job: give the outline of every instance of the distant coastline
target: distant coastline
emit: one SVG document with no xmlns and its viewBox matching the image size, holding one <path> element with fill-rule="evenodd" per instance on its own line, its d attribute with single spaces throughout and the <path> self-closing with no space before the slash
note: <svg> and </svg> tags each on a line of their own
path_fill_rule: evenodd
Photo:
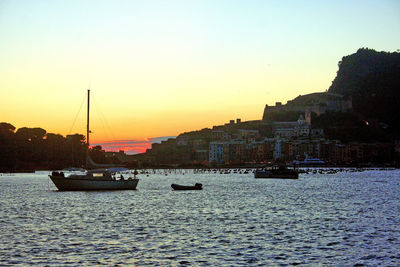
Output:
<svg viewBox="0 0 400 267">
<path fill-rule="evenodd" d="M 181 134 L 174 138 L 165 139 L 152 143 L 145 153 L 130 155 L 123 150 L 116 152 L 106 152 L 100 144 L 89 149 L 90 156 L 95 162 L 124 165 L 129 168 L 252 168 L 268 162 L 290 164 L 308 157 L 322 159 L 327 167 L 400 166 L 400 116 L 398 116 L 398 105 L 400 98 L 400 53 L 379 52 L 366 48 L 361 48 L 354 54 L 346 56 L 339 62 L 339 69 L 331 87 L 325 92 L 299 96 L 285 104 L 277 101 L 275 106 L 265 106 L 262 119 L 253 121 L 231 120 L 227 124 Z M 0 126 L 0 172 L 28 171 L 46 169 L 61 169 L 69 167 L 83 167 L 86 157 L 85 135 L 78 134 L 63 136 L 59 134 L 47 133 L 43 128 L 30 128 L 24 127 L 17 129 L 10 123 L 2 122 Z"/>
</svg>

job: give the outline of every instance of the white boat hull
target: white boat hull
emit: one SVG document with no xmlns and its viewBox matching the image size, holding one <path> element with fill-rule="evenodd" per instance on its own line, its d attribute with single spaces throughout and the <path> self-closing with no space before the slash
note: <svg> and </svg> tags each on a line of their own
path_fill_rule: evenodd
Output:
<svg viewBox="0 0 400 267">
<path fill-rule="evenodd" d="M 102 180 L 90 179 L 68 178 L 50 175 L 51 179 L 59 191 L 78 191 L 101 190 L 136 190 L 139 179 L 121 180 Z"/>
</svg>

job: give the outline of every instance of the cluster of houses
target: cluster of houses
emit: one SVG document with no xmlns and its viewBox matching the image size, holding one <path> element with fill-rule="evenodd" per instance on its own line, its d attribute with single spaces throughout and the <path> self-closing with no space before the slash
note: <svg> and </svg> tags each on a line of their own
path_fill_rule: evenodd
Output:
<svg viewBox="0 0 400 267">
<path fill-rule="evenodd" d="M 266 106 L 262 120 L 255 121 L 259 127 L 243 127 L 247 124 L 238 119 L 231 121 L 223 126 L 215 126 L 211 129 L 205 129 L 201 134 L 193 135 L 183 134 L 174 139 L 170 139 L 159 144 L 153 144 L 152 148 L 147 151 L 147 159 L 160 164 L 191 164 L 195 163 L 209 166 L 238 165 L 273 162 L 284 162 L 289 163 L 303 161 L 308 158 L 317 159 L 331 165 L 354 165 L 364 163 L 385 163 L 393 160 L 396 147 L 394 143 L 342 143 L 338 140 L 329 139 L 325 137 L 323 129 L 313 127 L 311 120 L 311 112 L 321 114 L 328 111 L 343 112 L 350 111 L 352 107 L 351 100 L 338 95 L 323 93 L 318 93 L 296 98 L 297 104 L 295 105 L 289 101 L 286 105 Z M 266 119 L 271 112 L 289 112 L 301 113 L 296 121 L 279 121 Z M 269 129 L 262 132 L 260 129 Z"/>
<path fill-rule="evenodd" d="M 389 144 L 375 143 L 376 144 L 353 143 L 343 144 L 337 140 L 329 140 L 324 137 L 323 129 L 311 128 L 311 119 L 310 112 L 306 112 L 305 117 L 300 116 L 298 120 L 293 122 L 272 122 L 273 137 L 268 138 L 266 137 L 262 138 L 257 130 L 239 130 L 237 134 L 229 134 L 220 130 L 216 130 L 212 132 L 212 140 L 209 144 L 209 153 L 208 162 L 211 164 L 256 163 L 273 162 L 279 161 L 284 162 L 303 161 L 307 158 L 317 158 L 329 164 L 346 165 L 370 162 L 388 162 L 392 157 L 393 144 Z"/>
<path fill-rule="evenodd" d="M 306 113 L 293 122 L 273 122 L 269 125 L 273 135 L 268 137 L 262 136 L 259 130 L 240 129 L 240 121 L 236 122 L 237 129 L 231 132 L 225 127 L 215 127 L 204 135 L 195 137 L 184 135 L 165 141 L 160 144 L 153 144 L 152 148 L 146 153 L 154 162 L 164 164 L 191 164 L 195 163 L 207 166 L 238 165 L 273 162 L 284 162 L 291 163 L 295 161 L 303 161 L 307 158 L 317 158 L 329 165 L 352 165 L 371 162 L 389 162 L 393 157 L 393 143 L 350 143 L 344 144 L 337 140 L 328 140 L 324 135 L 323 129 L 312 128 L 310 112 Z"/>
</svg>

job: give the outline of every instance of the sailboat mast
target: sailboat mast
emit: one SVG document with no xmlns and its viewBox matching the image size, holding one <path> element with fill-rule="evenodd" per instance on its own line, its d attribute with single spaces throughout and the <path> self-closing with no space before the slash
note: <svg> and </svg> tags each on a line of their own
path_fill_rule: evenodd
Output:
<svg viewBox="0 0 400 267">
<path fill-rule="evenodd" d="M 89 165 L 88 166 L 89 150 L 89 144 L 90 146 L 89 139 L 89 135 L 90 131 L 89 124 L 89 120 L 90 102 L 90 89 L 88 89 L 87 94 L 88 92 L 87 101 L 87 132 L 86 137 L 87 141 L 86 154 L 86 161 L 85 168 L 87 169 Z"/>
<path fill-rule="evenodd" d="M 88 92 L 87 101 L 87 143 L 88 149 L 90 144 L 89 141 L 89 135 L 90 131 L 89 124 L 89 120 L 90 104 L 90 89 L 88 89 L 87 94 Z"/>
</svg>

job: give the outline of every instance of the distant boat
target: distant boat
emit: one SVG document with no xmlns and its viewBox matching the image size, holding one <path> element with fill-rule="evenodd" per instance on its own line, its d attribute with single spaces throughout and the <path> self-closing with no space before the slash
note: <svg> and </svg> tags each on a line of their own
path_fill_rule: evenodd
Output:
<svg viewBox="0 0 400 267">
<path fill-rule="evenodd" d="M 64 176 L 64 172 L 53 172 L 49 176 L 53 183 L 54 183 L 58 190 L 63 191 L 76 191 L 99 190 L 135 190 L 139 181 L 136 177 L 136 171 L 134 178 L 130 177 L 126 179 L 121 175 L 118 179 L 112 175 L 112 171 L 105 169 L 100 170 L 88 171 L 86 173 L 80 174 L 72 174 L 68 176 Z M 88 153 L 89 143 L 89 135 L 90 131 L 89 124 L 90 90 L 88 90 L 87 109 L 87 154 L 86 169 L 91 161 Z"/>
<path fill-rule="evenodd" d="M 317 165 L 321 165 L 325 164 L 325 162 L 317 158 L 307 158 L 307 157 L 302 161 L 297 160 L 293 161 L 293 164 L 300 165 L 306 165 L 310 166 Z"/>
<path fill-rule="evenodd" d="M 267 178 L 286 179 L 298 179 L 298 176 L 299 172 L 295 169 L 289 169 L 285 166 L 274 166 L 272 167 L 268 167 L 261 169 L 259 169 L 255 170 L 254 175 L 255 178 Z"/>
<path fill-rule="evenodd" d="M 197 183 L 193 186 L 188 186 L 175 184 L 171 184 L 171 187 L 175 190 L 202 190 L 202 184 L 198 183 Z"/>
<path fill-rule="evenodd" d="M 86 170 L 82 168 L 70 167 L 68 168 L 66 168 L 61 171 L 65 172 L 85 172 Z"/>
</svg>

